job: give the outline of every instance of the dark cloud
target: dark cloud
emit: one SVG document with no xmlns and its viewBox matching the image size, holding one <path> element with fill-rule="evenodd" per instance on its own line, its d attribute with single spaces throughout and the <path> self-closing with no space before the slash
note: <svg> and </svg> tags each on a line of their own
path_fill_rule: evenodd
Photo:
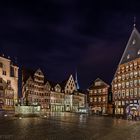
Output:
<svg viewBox="0 0 140 140">
<path fill-rule="evenodd" d="M 127 1 L 127 3 L 122 1 L 114 1 L 109 3 L 98 0 L 98 2 L 89 0 L 85 1 L 79 0 L 50 0 L 46 1 L 33 1 L 13 3 L 0 4 L 0 40 L 1 52 L 11 56 L 12 58 L 17 57 L 18 59 L 19 66 L 23 66 L 33 68 L 41 67 L 49 79 L 59 81 L 65 79 L 70 73 L 74 73 L 76 68 L 78 71 L 79 81 L 82 88 L 86 88 L 89 86 L 90 82 L 99 77 L 110 83 L 112 79 L 117 66 L 133 27 L 133 17 L 137 16 L 137 25 L 140 24 L 139 15 L 140 10 L 137 3 L 133 1 Z"/>
</svg>

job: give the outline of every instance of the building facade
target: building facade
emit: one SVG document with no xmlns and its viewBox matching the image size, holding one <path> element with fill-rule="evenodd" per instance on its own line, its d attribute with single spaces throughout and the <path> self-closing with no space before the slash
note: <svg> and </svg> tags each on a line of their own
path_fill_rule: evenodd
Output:
<svg viewBox="0 0 140 140">
<path fill-rule="evenodd" d="M 14 110 L 14 106 L 17 104 L 18 100 L 18 68 L 19 70 L 18 66 L 14 65 L 10 59 L 11 58 L 7 58 L 0 56 L 0 110 L 8 111 L 12 110 L 10 111 Z"/>
<path fill-rule="evenodd" d="M 40 69 L 39 69 L 35 71 L 27 70 L 23 69 L 22 72 L 22 90 L 23 100 L 25 105 L 40 105 L 41 107 L 41 111 L 44 112 L 49 111 L 50 109 L 50 92 L 51 90 L 47 82 L 45 84 L 45 80 L 44 75 Z"/>
<path fill-rule="evenodd" d="M 64 112 L 65 111 L 64 108 L 64 98 L 65 100 L 64 96 L 64 92 L 62 92 L 62 88 L 61 88 L 60 84 L 54 83 L 51 82 L 51 88 L 50 101 L 51 111 L 54 112 Z"/>
<path fill-rule="evenodd" d="M 136 28 L 134 27 L 133 31 L 132 32 L 121 59 L 115 74 L 112 83 L 113 102 L 114 103 L 115 111 L 114 110 L 115 115 L 121 115 L 125 116 L 129 115 L 136 116 L 140 116 L 140 74 L 140 34 Z"/>
<path fill-rule="evenodd" d="M 109 85 L 107 84 L 102 80 L 98 78 L 97 78 L 89 88 L 88 90 L 89 92 L 89 103 L 90 111 L 91 109 L 92 113 L 99 114 L 105 114 L 107 113 L 108 101 L 108 95 Z"/>
<path fill-rule="evenodd" d="M 57 112 L 78 112 L 79 107 L 83 107 L 85 104 L 85 95 L 77 90 L 75 81 L 72 75 L 69 76 L 69 78 L 61 83 L 57 83 L 47 80 L 46 80 L 44 75 L 40 69 L 36 70 L 38 71 L 29 71 L 27 72 L 23 71 L 22 86 L 22 90 L 24 105 L 40 105 L 41 107 L 41 112 L 42 110 L 45 114 L 46 111 Z"/>
<path fill-rule="evenodd" d="M 65 111 L 71 112 L 73 107 L 72 102 L 73 104 L 73 98 L 72 93 L 73 95 L 74 91 L 77 91 L 77 89 L 75 81 L 72 75 L 70 75 L 68 79 L 64 81 L 60 84 L 62 88 L 62 92 L 63 91 L 65 96 L 64 97 Z"/>
</svg>

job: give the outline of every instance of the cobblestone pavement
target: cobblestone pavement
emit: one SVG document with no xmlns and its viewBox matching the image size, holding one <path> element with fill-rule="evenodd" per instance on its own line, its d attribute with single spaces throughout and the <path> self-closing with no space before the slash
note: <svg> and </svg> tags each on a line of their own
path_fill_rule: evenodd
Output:
<svg viewBox="0 0 140 140">
<path fill-rule="evenodd" d="M 32 118 L 20 118 L 8 117 L 0 118 L 0 140 L 2 139 L 7 140 L 140 140 L 140 132 L 139 134 L 140 126 L 140 122 L 130 121 L 106 117 L 94 116 L 80 115 L 68 114 L 62 113 L 64 114 L 55 115 L 55 114 L 48 116 Z"/>
</svg>

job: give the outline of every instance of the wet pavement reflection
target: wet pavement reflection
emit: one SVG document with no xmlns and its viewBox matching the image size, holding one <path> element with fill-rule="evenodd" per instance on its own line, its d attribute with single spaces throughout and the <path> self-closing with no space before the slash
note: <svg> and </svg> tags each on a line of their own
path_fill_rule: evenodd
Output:
<svg viewBox="0 0 140 140">
<path fill-rule="evenodd" d="M 140 132 L 139 134 L 140 126 L 140 122 L 123 120 L 122 119 L 118 119 L 106 117 L 96 116 L 89 116 L 85 114 L 79 115 L 80 114 L 62 113 L 53 113 L 55 114 L 50 114 L 45 116 L 33 118 L 22 118 L 6 117 L 0 118 L 0 139 L 17 140 L 25 140 L 23 139 L 30 140 L 140 140 Z"/>
</svg>

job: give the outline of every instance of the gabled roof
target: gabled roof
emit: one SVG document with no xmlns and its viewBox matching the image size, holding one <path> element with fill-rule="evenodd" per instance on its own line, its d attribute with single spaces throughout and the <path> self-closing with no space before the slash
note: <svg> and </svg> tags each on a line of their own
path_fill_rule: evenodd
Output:
<svg viewBox="0 0 140 140">
<path fill-rule="evenodd" d="M 136 28 L 134 27 L 128 42 L 126 46 L 125 50 L 123 54 L 119 64 L 123 64 L 133 60 L 140 57 L 140 53 L 139 55 L 138 52 L 140 49 L 140 34 Z"/>
<path fill-rule="evenodd" d="M 99 78 L 98 77 L 88 89 L 94 89 L 92 88 L 97 89 L 102 88 L 109 87 L 109 85 Z M 100 82 L 100 85 L 96 85 L 97 82 Z"/>
</svg>

